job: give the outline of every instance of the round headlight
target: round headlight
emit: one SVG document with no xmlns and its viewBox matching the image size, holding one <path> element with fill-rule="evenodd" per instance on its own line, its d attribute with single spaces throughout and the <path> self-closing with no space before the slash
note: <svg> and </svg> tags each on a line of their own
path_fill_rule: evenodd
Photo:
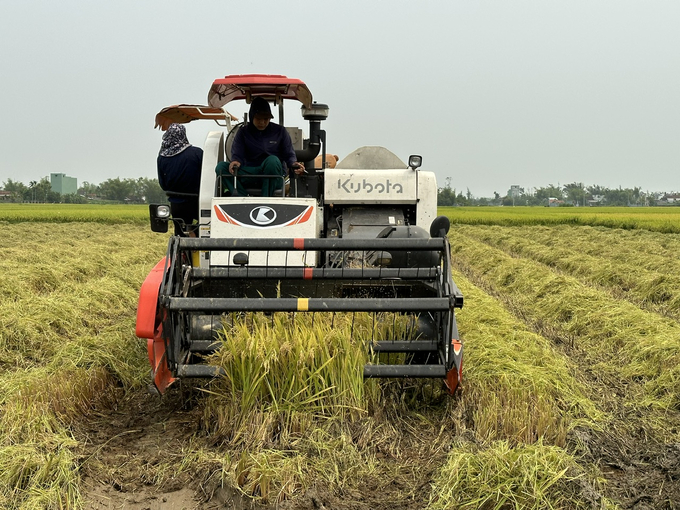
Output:
<svg viewBox="0 0 680 510">
<path fill-rule="evenodd" d="M 166 219 L 170 217 L 170 207 L 167 205 L 159 205 L 156 210 L 156 217 L 160 219 Z"/>
<path fill-rule="evenodd" d="M 422 164 L 422 156 L 418 155 L 411 155 L 409 158 L 409 167 L 414 169 L 414 170 L 421 166 Z"/>
</svg>

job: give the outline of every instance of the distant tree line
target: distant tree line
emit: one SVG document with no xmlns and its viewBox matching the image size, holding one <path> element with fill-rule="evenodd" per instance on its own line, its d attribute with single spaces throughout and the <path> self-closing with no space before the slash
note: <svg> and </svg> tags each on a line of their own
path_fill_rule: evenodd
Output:
<svg viewBox="0 0 680 510">
<path fill-rule="evenodd" d="M 550 205 L 565 206 L 658 206 L 658 199 L 656 194 L 644 193 L 640 187 L 628 188 L 607 188 L 599 185 L 585 186 L 581 183 L 572 183 L 560 186 L 550 185 L 543 187 L 531 188 L 515 187 L 507 191 L 505 195 L 495 192 L 493 197 L 474 198 L 468 188 L 465 194 L 451 187 L 451 179 L 449 176 L 444 187 L 438 189 L 438 206 L 472 206 L 476 205 L 517 206 L 546 206 Z"/>
<path fill-rule="evenodd" d="M 85 180 L 75 194 L 61 194 L 53 191 L 49 178 L 45 177 L 39 181 L 31 181 L 28 185 L 8 178 L 3 184 L 4 191 L 10 192 L 10 202 L 55 203 L 87 203 L 91 201 L 111 201 L 125 203 L 153 203 L 166 202 L 167 198 L 156 179 L 143 178 L 109 179 L 99 184 L 90 183 Z"/>
<path fill-rule="evenodd" d="M 445 186 L 438 189 L 438 206 L 471 206 L 480 205 L 511 206 L 515 205 L 542 206 L 552 205 L 571 206 L 605 205 L 610 206 L 652 206 L 657 205 L 658 200 L 656 195 L 643 192 L 640 187 L 630 188 L 607 188 L 599 185 L 585 186 L 581 183 L 531 188 L 515 187 L 507 191 L 504 196 L 494 191 L 494 197 L 474 197 L 468 187 L 464 193 L 451 187 L 451 177 L 447 177 Z M 168 200 L 157 179 L 141 178 L 109 179 L 99 184 L 95 184 L 84 181 L 75 194 L 60 194 L 52 190 L 50 180 L 46 177 L 38 181 L 30 181 L 28 185 L 8 178 L 3 184 L 4 190 L 10 193 L 9 202 L 57 203 L 86 203 L 90 201 L 111 201 L 123 203 L 161 203 Z"/>
</svg>

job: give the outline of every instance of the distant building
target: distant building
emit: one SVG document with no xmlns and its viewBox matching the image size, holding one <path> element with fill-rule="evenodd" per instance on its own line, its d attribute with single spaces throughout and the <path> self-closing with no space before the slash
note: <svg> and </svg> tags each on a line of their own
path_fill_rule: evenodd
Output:
<svg viewBox="0 0 680 510">
<path fill-rule="evenodd" d="M 592 195 L 592 198 L 588 200 L 588 205 L 591 206 L 600 206 L 604 204 L 605 200 L 605 196 L 603 195 Z"/>
<path fill-rule="evenodd" d="M 78 186 L 77 185 L 77 178 L 67 176 L 62 173 L 50 173 L 51 190 L 54 192 L 59 193 L 63 195 L 69 194 L 73 194 L 77 193 Z"/>
<path fill-rule="evenodd" d="M 676 205 L 680 204 L 680 194 L 676 193 L 664 193 L 658 200 L 658 205 Z"/>
<path fill-rule="evenodd" d="M 10 191 L 0 190 L 0 201 L 8 201 L 11 199 L 12 195 L 12 194 Z"/>
</svg>

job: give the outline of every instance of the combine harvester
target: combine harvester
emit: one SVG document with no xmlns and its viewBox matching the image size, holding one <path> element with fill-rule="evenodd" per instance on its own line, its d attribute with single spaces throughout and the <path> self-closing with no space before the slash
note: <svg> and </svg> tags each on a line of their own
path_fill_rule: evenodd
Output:
<svg viewBox="0 0 680 510">
<path fill-rule="evenodd" d="M 205 364 L 204 357 L 220 347 L 219 335 L 225 316 L 244 317 L 250 312 L 321 312 L 328 313 L 371 312 L 383 320 L 389 313 L 409 317 L 415 326 L 409 335 L 367 342 L 365 348 L 377 354 L 364 368 L 364 378 L 442 378 L 452 394 L 461 382 L 462 350 L 453 309 L 463 306 L 463 297 L 451 276 L 448 218 L 436 216 L 437 187 L 434 173 L 419 170 L 423 158 L 411 155 L 407 166 L 393 153 L 381 147 L 361 147 L 340 161 L 335 168 L 326 168 L 326 134 L 320 123 L 328 117 L 328 106 L 313 102 L 311 92 L 302 81 L 279 75 L 232 75 L 214 81 L 208 95 L 209 106 L 181 105 L 165 108 L 156 116 L 156 124 L 165 130 L 172 123 L 185 123 L 200 119 L 214 119 L 223 129 L 209 133 L 205 142 L 199 200 L 198 237 L 171 236 L 166 256 L 154 267 L 141 288 L 136 327 L 137 336 L 147 339 L 154 384 L 162 394 L 176 379 L 220 376 L 221 368 Z M 259 190 L 249 190 L 249 197 L 230 196 L 214 169 L 219 161 L 229 161 L 234 134 L 242 125 L 222 108 L 233 100 L 244 100 L 249 104 L 254 97 L 261 97 L 278 107 L 278 123 L 285 126 L 283 101 L 299 100 L 303 119 L 309 122 L 309 138 L 303 139 L 302 129 L 288 127 L 298 160 L 305 163 L 306 171 L 301 177 L 292 173 L 280 196 L 261 197 Z M 150 205 L 151 230 L 166 233 L 171 219 L 169 205 Z M 322 164 L 315 168 L 314 159 L 321 153 Z"/>
</svg>

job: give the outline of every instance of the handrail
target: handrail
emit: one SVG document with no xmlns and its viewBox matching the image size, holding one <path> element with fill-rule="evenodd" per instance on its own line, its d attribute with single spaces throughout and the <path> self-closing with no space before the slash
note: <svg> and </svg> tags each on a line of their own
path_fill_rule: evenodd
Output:
<svg viewBox="0 0 680 510">
<path fill-rule="evenodd" d="M 243 177 L 261 178 L 266 178 L 270 179 L 275 178 L 281 179 L 282 182 L 280 190 L 281 189 L 285 191 L 286 179 L 287 175 L 271 174 L 261 174 L 255 175 L 241 174 L 240 176 L 236 170 L 233 176 L 234 181 L 233 185 L 235 190 L 237 190 L 237 179 Z M 219 196 L 222 197 L 224 192 L 223 178 L 228 176 L 221 174 L 218 177 L 219 192 Z M 285 197 L 285 192 L 282 192 L 282 196 Z"/>
<path fill-rule="evenodd" d="M 238 169 L 236 169 L 233 175 L 234 179 L 234 189 L 237 189 L 237 178 L 243 177 L 268 178 L 279 178 L 282 180 L 282 184 L 281 189 L 285 189 L 285 176 L 276 174 L 259 174 L 254 176 L 245 174 L 241 175 L 238 174 Z M 282 193 L 282 196 L 286 194 Z"/>
</svg>

